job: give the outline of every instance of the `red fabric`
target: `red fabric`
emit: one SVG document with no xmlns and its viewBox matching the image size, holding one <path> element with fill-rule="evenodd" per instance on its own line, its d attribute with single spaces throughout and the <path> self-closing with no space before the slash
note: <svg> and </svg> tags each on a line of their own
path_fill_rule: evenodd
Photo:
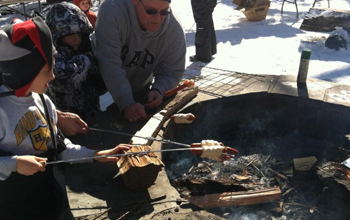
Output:
<svg viewBox="0 0 350 220">
<path fill-rule="evenodd" d="M 46 63 L 48 63 L 42 47 L 40 39 L 39 32 L 36 26 L 32 20 L 27 20 L 29 21 L 22 22 L 14 25 L 12 31 L 12 38 L 11 42 L 15 45 L 15 43 L 19 41 L 28 35 L 43 57 L 45 59 Z M 16 96 L 21 97 L 21 96 L 25 96 L 25 94 L 36 77 L 30 82 L 30 83 L 23 87 L 15 91 Z"/>
<path fill-rule="evenodd" d="M 87 15 L 88 19 L 92 25 L 93 27 L 94 29 L 95 27 L 95 25 L 97 18 L 96 12 L 95 14 L 94 12 L 90 10 L 84 13 Z"/>
<path fill-rule="evenodd" d="M 42 47 L 40 39 L 39 32 L 36 26 L 32 20 L 28 20 L 28 21 L 18 23 L 13 26 L 12 35 L 12 44 L 16 45 L 15 44 L 16 42 L 20 40 L 27 35 L 29 36 L 34 44 L 38 49 L 41 54 L 45 60 L 47 64 L 49 63 L 47 60 Z"/>
<path fill-rule="evenodd" d="M 30 83 L 23 87 L 19 89 L 15 90 L 15 95 L 18 97 L 23 97 L 25 96 L 27 91 L 35 79 L 37 77 L 34 77 L 34 78 Z"/>
</svg>

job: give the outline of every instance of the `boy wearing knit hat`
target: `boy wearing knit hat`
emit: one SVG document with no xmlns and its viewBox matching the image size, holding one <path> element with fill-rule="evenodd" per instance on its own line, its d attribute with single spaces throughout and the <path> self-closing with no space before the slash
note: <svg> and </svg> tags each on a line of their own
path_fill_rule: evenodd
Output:
<svg viewBox="0 0 350 220">
<path fill-rule="evenodd" d="M 170 7 L 170 0 L 106 0 L 100 5 L 95 31 L 92 35 L 92 39 L 93 51 L 98 60 L 100 72 L 113 99 L 124 116 L 128 121 L 133 122 L 148 119 L 144 108 L 155 109 L 162 103 L 165 92 L 172 89 L 178 85 L 184 72 L 185 68 L 186 43 L 183 29 Z M 140 94 L 140 98 L 136 97 Z"/>
<path fill-rule="evenodd" d="M 54 76 L 52 71 L 54 51 L 50 30 L 39 16 L 30 20 L 13 25 L 8 25 L 0 29 L 0 71 L 1 75 L 0 96 L 0 190 L 0 219 L 51 219 L 74 219 L 70 211 L 63 177 L 58 166 L 54 165 L 45 166 L 46 160 L 63 160 L 77 158 L 83 158 L 104 155 L 111 155 L 130 148 L 127 146 L 118 146 L 112 149 L 101 151 L 92 150 L 82 146 L 73 144 L 67 139 L 63 140 L 64 144 L 56 145 L 58 130 L 56 126 L 57 116 L 55 107 L 48 97 L 43 94 Z M 94 159 L 101 162 L 115 162 L 119 158 L 113 157 Z"/>
</svg>

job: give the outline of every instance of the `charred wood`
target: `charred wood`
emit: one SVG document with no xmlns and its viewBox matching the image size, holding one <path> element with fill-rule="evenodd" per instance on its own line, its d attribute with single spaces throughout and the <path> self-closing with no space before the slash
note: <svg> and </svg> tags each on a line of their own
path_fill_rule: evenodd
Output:
<svg viewBox="0 0 350 220">
<path fill-rule="evenodd" d="M 214 194 L 208 194 L 204 196 L 189 196 L 188 201 L 194 204 L 199 207 L 206 209 L 207 208 L 220 207 L 235 206 L 254 205 L 273 201 L 281 198 L 281 190 L 277 187 L 273 187 L 275 188 L 271 188 L 260 190 L 249 191 L 241 192 L 229 192 Z"/>
</svg>

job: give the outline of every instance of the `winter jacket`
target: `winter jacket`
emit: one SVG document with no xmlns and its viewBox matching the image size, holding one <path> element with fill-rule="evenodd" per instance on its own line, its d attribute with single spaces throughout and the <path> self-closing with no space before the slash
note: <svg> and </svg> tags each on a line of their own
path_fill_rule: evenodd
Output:
<svg viewBox="0 0 350 220">
<path fill-rule="evenodd" d="M 75 113 L 84 119 L 90 118 L 100 111 L 99 104 L 99 95 L 103 94 L 106 90 L 103 82 L 98 70 L 96 60 L 92 54 L 89 36 L 93 31 L 92 27 L 84 13 L 76 5 L 66 2 L 62 2 L 52 6 L 46 17 L 46 23 L 51 30 L 54 44 L 58 53 L 56 54 L 55 59 L 54 73 L 56 77 L 50 84 L 47 93 L 58 109 L 62 111 L 67 111 Z M 63 45 L 60 41 L 62 37 L 78 33 L 82 33 L 82 40 L 78 53 L 73 51 L 71 47 Z"/>
<path fill-rule="evenodd" d="M 184 72 L 185 68 L 186 43 L 183 29 L 173 12 L 167 15 L 159 29 L 153 32 L 145 31 L 141 29 L 133 1 L 129 0 L 105 0 L 100 6 L 95 30 L 91 37 L 93 47 L 93 51 L 98 60 L 101 74 L 111 95 L 121 111 L 127 106 L 135 102 L 132 94 L 145 88 L 148 84 L 152 83 L 152 89 L 158 89 L 162 95 L 167 91 L 177 86 Z"/>
</svg>

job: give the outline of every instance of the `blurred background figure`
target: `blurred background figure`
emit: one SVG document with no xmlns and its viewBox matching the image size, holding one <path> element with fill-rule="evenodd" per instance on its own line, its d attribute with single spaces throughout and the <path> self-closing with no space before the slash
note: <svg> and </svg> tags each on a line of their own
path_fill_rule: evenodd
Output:
<svg viewBox="0 0 350 220">
<path fill-rule="evenodd" d="M 216 43 L 216 37 L 214 25 L 212 17 L 212 14 L 217 4 L 217 0 L 191 0 L 192 9 L 194 18 L 196 25 L 195 46 L 196 50 L 196 54 L 190 57 L 190 61 L 194 61 L 209 62 L 213 59 L 212 56 L 217 53 Z"/>
<path fill-rule="evenodd" d="M 88 18 L 88 19 L 93 27 L 94 29 L 97 18 L 97 17 L 96 13 L 90 10 L 90 9 L 92 5 L 91 0 L 73 0 L 73 3 L 77 6 L 85 13 Z"/>
</svg>

